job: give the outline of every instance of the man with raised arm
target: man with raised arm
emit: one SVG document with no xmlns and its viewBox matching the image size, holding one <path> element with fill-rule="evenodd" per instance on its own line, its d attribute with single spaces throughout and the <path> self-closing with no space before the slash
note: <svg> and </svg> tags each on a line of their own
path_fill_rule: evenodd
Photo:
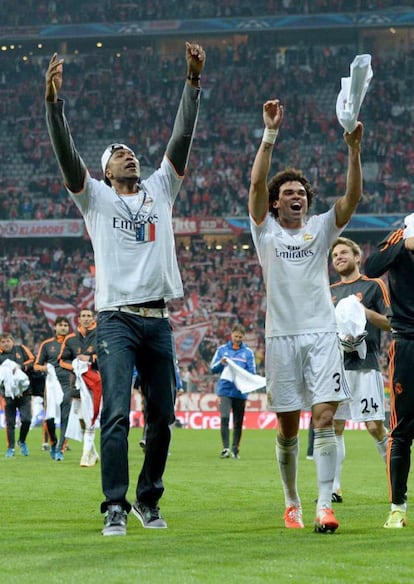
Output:
<svg viewBox="0 0 414 584">
<path fill-rule="evenodd" d="M 200 97 L 200 76 L 205 64 L 205 52 L 198 43 L 186 43 L 186 80 L 170 140 L 159 168 L 145 180 L 141 180 L 139 159 L 127 145 L 120 143 L 111 144 L 105 150 L 101 159 L 104 182 L 92 178 L 74 145 L 63 109 L 64 103 L 58 96 L 62 86 L 63 62 L 56 54 L 52 56 L 46 74 L 46 97 L 47 127 L 67 190 L 83 216 L 93 245 L 96 269 L 97 349 L 99 369 L 102 377 L 103 397 L 101 420 L 101 468 L 104 499 L 100 509 L 106 515 L 102 535 L 126 535 L 127 514 L 132 509 L 127 497 L 129 483 L 128 458 L 128 440 L 132 374 L 135 365 L 141 376 L 141 385 L 145 394 L 148 429 L 145 457 L 136 485 L 136 499 L 132 507 L 133 512 L 145 528 L 166 528 L 167 524 L 161 515 L 158 503 L 164 491 L 163 478 L 170 440 L 170 424 L 174 421 L 175 373 L 175 354 L 172 330 L 168 317 L 167 300 L 183 296 L 183 288 L 177 262 L 172 221 L 172 208 L 184 177 L 198 116 Z"/>
<path fill-rule="evenodd" d="M 362 177 L 360 153 L 363 126 L 359 121 L 354 131 L 344 135 L 348 150 L 348 165 L 346 191 L 329 211 L 320 215 L 307 216 L 313 197 L 313 188 L 301 171 L 293 168 L 284 169 L 268 180 L 274 146 L 285 111 L 278 98 L 264 102 L 263 106 L 264 134 L 252 167 L 249 203 L 252 236 L 262 268 L 266 288 L 267 308 L 265 329 L 266 339 L 266 361 L 265 366 L 269 409 L 276 412 L 278 421 L 278 434 L 276 440 L 276 454 L 283 486 L 285 502 L 284 522 L 287 528 L 303 528 L 302 508 L 297 486 L 298 450 L 298 435 L 301 410 L 311 410 L 315 434 L 314 457 L 317 472 L 318 496 L 314 528 L 316 532 L 334 532 L 339 526 L 331 506 L 332 487 L 335 471 L 337 449 L 333 425 L 333 419 L 338 403 L 349 398 L 344 371 L 328 277 L 328 256 L 331 245 L 348 223 L 362 195 Z"/>
</svg>

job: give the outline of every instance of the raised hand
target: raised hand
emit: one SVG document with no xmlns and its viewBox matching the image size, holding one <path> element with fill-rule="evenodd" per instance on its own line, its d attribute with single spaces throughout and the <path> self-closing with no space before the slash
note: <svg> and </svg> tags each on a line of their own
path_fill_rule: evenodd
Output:
<svg viewBox="0 0 414 584">
<path fill-rule="evenodd" d="M 279 99 L 275 99 L 266 101 L 263 106 L 263 117 L 264 123 L 266 128 L 273 129 L 277 130 L 282 122 L 284 111 L 283 105 L 281 105 Z"/>
<path fill-rule="evenodd" d="M 199 76 L 205 65 L 206 55 L 204 50 L 200 44 L 191 42 L 186 42 L 186 58 L 188 70 L 188 75 L 192 74 L 198 76 Z"/>
<path fill-rule="evenodd" d="M 363 125 L 361 122 L 357 122 L 357 126 L 353 132 L 344 132 L 344 138 L 349 147 L 353 149 L 360 149 L 363 133 Z"/>
<path fill-rule="evenodd" d="M 54 53 L 50 60 L 45 76 L 46 84 L 45 95 L 46 101 L 54 102 L 57 101 L 58 93 L 62 87 L 63 79 L 63 66 L 64 58 L 58 59 L 57 54 L 58 53 Z"/>
</svg>

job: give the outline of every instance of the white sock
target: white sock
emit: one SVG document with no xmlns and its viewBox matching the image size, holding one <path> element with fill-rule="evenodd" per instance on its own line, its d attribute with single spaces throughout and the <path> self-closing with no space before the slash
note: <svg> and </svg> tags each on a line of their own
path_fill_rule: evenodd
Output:
<svg viewBox="0 0 414 584">
<path fill-rule="evenodd" d="M 342 467 L 346 452 L 344 438 L 344 434 L 335 436 L 337 445 L 337 460 L 336 464 L 335 475 L 333 485 L 333 493 L 337 493 L 340 494 L 341 490 L 341 479 Z"/>
<path fill-rule="evenodd" d="M 38 416 L 39 417 L 43 410 L 43 398 L 39 396 L 34 396 L 31 401 L 32 407 L 32 420 L 31 424 L 30 429 L 34 428 L 37 421 Z"/>
<path fill-rule="evenodd" d="M 386 436 L 380 441 L 375 440 L 375 444 L 378 451 L 386 464 L 387 451 L 388 441 L 388 435 L 384 435 Z"/>
<path fill-rule="evenodd" d="M 95 430 L 93 429 L 85 429 L 84 433 L 83 446 L 83 452 L 82 456 L 83 456 L 95 451 L 94 439 L 95 435 Z"/>
<path fill-rule="evenodd" d="M 284 492 L 286 508 L 292 505 L 301 506 L 301 504 L 297 489 L 297 475 L 299 451 L 298 437 L 287 439 L 281 438 L 278 433 L 276 440 L 275 451 L 276 449 L 276 458 L 278 462 Z"/>
<path fill-rule="evenodd" d="M 391 504 L 391 511 L 399 510 L 405 512 L 407 511 L 407 503 L 405 503 L 401 505 L 393 504 Z"/>
<path fill-rule="evenodd" d="M 337 454 L 337 444 L 333 427 L 329 428 L 318 428 L 314 429 L 315 438 L 314 443 L 314 459 L 316 468 L 318 484 L 318 492 L 317 513 L 321 507 L 332 508 L 331 500 L 333 489 L 333 482 L 335 473 Z"/>
</svg>

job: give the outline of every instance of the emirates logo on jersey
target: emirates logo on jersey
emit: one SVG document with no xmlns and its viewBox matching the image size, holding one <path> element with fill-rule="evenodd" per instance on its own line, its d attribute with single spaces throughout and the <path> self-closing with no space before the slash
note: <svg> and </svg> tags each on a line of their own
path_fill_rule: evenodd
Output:
<svg viewBox="0 0 414 584">
<path fill-rule="evenodd" d="M 307 249 L 302 249 L 297 246 L 288 246 L 288 250 L 280 250 L 275 247 L 275 253 L 277 258 L 288 260 L 298 260 L 309 257 L 312 257 L 314 254 L 313 250 Z"/>
</svg>

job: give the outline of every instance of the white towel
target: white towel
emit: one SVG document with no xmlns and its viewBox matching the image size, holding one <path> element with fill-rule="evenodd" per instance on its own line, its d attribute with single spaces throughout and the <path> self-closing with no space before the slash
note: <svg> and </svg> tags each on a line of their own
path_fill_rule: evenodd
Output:
<svg viewBox="0 0 414 584">
<path fill-rule="evenodd" d="M 88 388 L 83 378 L 82 374 L 88 371 L 89 365 L 88 363 L 77 358 L 72 361 L 73 370 L 75 375 L 75 385 L 78 390 L 79 388 L 81 399 L 81 412 L 79 417 L 84 420 L 86 427 L 90 429 L 93 427 L 92 422 L 94 415 L 94 410 L 93 401 L 90 390 Z"/>
<path fill-rule="evenodd" d="M 338 120 L 342 127 L 348 132 L 352 132 L 356 127 L 361 106 L 373 76 L 373 72 L 371 66 L 371 55 L 366 54 L 356 56 L 350 66 L 350 77 L 345 78 L 341 78 L 341 90 L 338 95 L 336 105 L 336 112 Z"/>
<path fill-rule="evenodd" d="M 54 418 L 56 424 L 60 424 L 60 406 L 63 400 L 63 391 L 60 383 L 57 377 L 55 369 L 51 363 L 47 363 L 47 372 L 45 384 L 46 406 L 45 419 L 49 419 Z"/>
<path fill-rule="evenodd" d="M 18 364 L 12 360 L 6 359 L 0 367 L 0 384 L 4 389 L 5 396 L 13 399 L 23 394 L 30 386 L 30 381 L 27 375 L 23 372 Z"/>
<path fill-rule="evenodd" d="M 357 351 L 360 359 L 365 359 L 367 350 L 366 343 L 364 339 L 367 333 L 365 329 L 366 325 L 366 318 L 365 311 L 363 306 L 355 295 L 351 295 L 340 300 L 335 308 L 335 314 L 338 327 L 339 337 L 341 340 L 343 348 L 347 352 Z"/>
<path fill-rule="evenodd" d="M 266 385 L 266 378 L 256 374 L 253 374 L 239 366 L 231 359 L 227 359 L 227 365 L 224 369 L 220 377 L 223 379 L 228 380 L 234 383 L 237 389 L 243 393 L 249 393 L 264 388 Z"/>
<path fill-rule="evenodd" d="M 409 237 L 413 237 L 414 235 L 414 213 L 411 214 L 407 216 L 406 216 L 404 220 L 404 224 L 403 239 L 407 239 Z"/>
<path fill-rule="evenodd" d="M 76 398 L 72 400 L 65 436 L 67 438 L 82 442 L 83 440 L 83 431 L 80 423 L 80 419 L 82 419 L 81 406 L 81 400 Z"/>
</svg>

